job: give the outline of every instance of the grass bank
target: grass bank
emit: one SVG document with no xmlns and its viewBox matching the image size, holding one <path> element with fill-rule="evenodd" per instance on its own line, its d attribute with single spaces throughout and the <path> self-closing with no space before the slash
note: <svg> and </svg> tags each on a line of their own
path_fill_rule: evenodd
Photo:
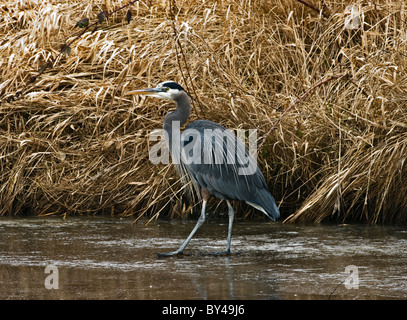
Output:
<svg viewBox="0 0 407 320">
<path fill-rule="evenodd" d="M 138 1 L 131 6 L 131 18 L 126 9 L 114 11 L 129 2 L 124 0 L 20 1 L 5 0 L 0 5 L 0 215 L 23 214 L 39 215 L 101 213 L 156 217 L 161 213 L 176 217 L 191 212 L 195 206 L 186 197 L 171 165 L 152 165 L 148 158 L 149 132 L 160 127 L 164 115 L 172 106 L 161 107 L 162 101 L 126 96 L 127 91 L 168 80 L 180 82 L 196 98 L 190 119 L 206 118 L 230 128 L 258 129 L 259 146 L 258 161 L 286 222 L 363 221 L 374 223 L 406 221 L 407 213 L 407 49 L 407 5 L 400 1 L 358 2 L 350 9 L 346 1 L 324 1 L 324 8 L 318 8 L 319 2 L 222 0 L 214 1 Z M 83 18 L 99 23 L 87 29 L 73 27 Z M 254 215 L 246 206 L 238 213 L 247 217 Z"/>
</svg>

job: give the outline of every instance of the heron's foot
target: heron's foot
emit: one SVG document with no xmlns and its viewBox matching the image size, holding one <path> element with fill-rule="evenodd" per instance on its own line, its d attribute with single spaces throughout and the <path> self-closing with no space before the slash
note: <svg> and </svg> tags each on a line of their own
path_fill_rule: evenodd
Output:
<svg viewBox="0 0 407 320">
<path fill-rule="evenodd" d="M 156 253 L 158 258 L 162 258 L 174 256 L 191 256 L 191 254 L 189 253 L 185 253 L 182 251 L 173 251 L 175 252 L 163 253 L 158 253 L 158 252 Z"/>
<path fill-rule="evenodd" d="M 211 256 L 233 256 L 242 254 L 242 252 L 233 252 L 227 251 L 224 251 L 220 252 L 205 253 L 201 253 L 201 255 L 206 256 L 206 255 Z"/>
</svg>

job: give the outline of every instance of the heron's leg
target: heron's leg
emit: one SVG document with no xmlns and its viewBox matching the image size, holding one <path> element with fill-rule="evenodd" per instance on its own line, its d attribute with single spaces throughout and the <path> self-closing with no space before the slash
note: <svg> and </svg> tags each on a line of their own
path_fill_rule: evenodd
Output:
<svg viewBox="0 0 407 320">
<path fill-rule="evenodd" d="M 228 218 L 229 216 L 228 232 L 227 243 L 225 252 L 226 254 L 230 254 L 231 239 L 232 233 L 233 224 L 234 218 L 234 210 L 229 200 L 226 200 L 228 207 Z"/>
<path fill-rule="evenodd" d="M 226 200 L 228 207 L 228 218 L 229 216 L 228 232 L 227 243 L 225 251 L 221 252 L 218 252 L 210 253 L 207 255 L 222 256 L 227 256 L 233 254 L 230 252 L 231 242 L 232 230 L 233 226 L 234 216 L 234 210 L 229 200 Z M 235 252 L 237 253 L 232 253 L 235 254 L 240 254 L 240 252 Z"/>
<path fill-rule="evenodd" d="M 182 255 L 185 248 L 194 235 L 195 233 L 204 222 L 206 217 L 206 212 L 205 214 L 207 199 L 209 197 L 204 196 L 204 191 L 202 191 L 203 199 L 201 214 L 194 228 L 190 234 L 178 250 L 168 253 L 157 253 L 158 257 L 172 256 L 175 255 Z"/>
</svg>

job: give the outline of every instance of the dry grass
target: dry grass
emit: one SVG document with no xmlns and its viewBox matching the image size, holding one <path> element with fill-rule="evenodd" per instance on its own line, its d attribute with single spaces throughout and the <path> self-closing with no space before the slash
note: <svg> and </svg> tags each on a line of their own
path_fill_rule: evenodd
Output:
<svg viewBox="0 0 407 320">
<path fill-rule="evenodd" d="M 204 117 L 232 128 L 258 128 L 258 138 L 267 138 L 258 155 L 260 165 L 287 222 L 314 221 L 366 221 L 374 223 L 406 220 L 407 214 L 407 146 L 407 5 L 400 1 L 388 0 L 375 5 L 368 1 L 358 2 L 362 12 L 362 27 L 356 30 L 344 29 L 346 1 L 325 1 L 324 16 L 296 1 L 247 1 L 243 0 L 213 1 L 178 1 L 171 12 L 169 1 L 140 1 L 132 6 L 133 20 L 127 24 L 125 9 L 115 13 L 94 32 L 88 31 L 71 45 L 71 55 L 58 55 L 63 44 L 72 40 L 80 31 L 72 27 L 85 16 L 97 22 L 97 14 L 104 10 L 111 11 L 127 3 L 123 0 L 23 1 L 4 0 L 0 5 L 0 144 L 0 215 L 25 213 L 39 215 L 57 214 L 104 213 L 156 217 L 161 213 L 176 217 L 192 210 L 171 165 L 151 165 L 148 158 L 148 132 L 161 126 L 162 119 L 171 106 L 161 108 L 162 101 L 127 96 L 126 91 L 172 79 L 183 84 L 200 103 L 194 103 L 191 120 Z M 316 88 L 305 98 L 292 105 L 308 89 L 333 75 L 338 76 Z M 43 72 L 33 84 L 29 82 L 46 63 L 53 60 L 56 64 Z M 14 101 L 6 102 L 22 88 L 25 94 Z M 289 107 L 281 122 L 266 136 L 268 131 Z"/>
</svg>

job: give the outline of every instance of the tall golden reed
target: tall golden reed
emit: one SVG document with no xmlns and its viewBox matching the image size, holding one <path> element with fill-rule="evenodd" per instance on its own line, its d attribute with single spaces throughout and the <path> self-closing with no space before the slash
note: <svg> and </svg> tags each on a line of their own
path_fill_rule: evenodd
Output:
<svg viewBox="0 0 407 320">
<path fill-rule="evenodd" d="M 190 212 L 193 207 L 171 165 L 152 165 L 148 158 L 150 131 L 160 128 L 164 114 L 174 106 L 152 99 L 144 100 L 126 95 L 127 91 L 171 79 L 182 84 L 195 98 L 191 120 L 202 118 L 216 121 L 230 128 L 258 129 L 259 144 L 265 139 L 258 155 L 259 164 L 280 207 L 285 222 L 364 221 L 375 223 L 406 220 L 407 214 L 407 6 L 403 1 L 389 0 L 374 4 L 367 1 L 355 3 L 355 27 L 349 27 L 349 1 L 326 1 L 321 13 L 295 0 L 140 1 L 131 6 L 132 18 L 128 24 L 125 10 L 117 11 L 95 29 L 90 29 L 70 45 L 70 52 L 59 55 L 62 46 L 73 40 L 81 31 L 73 26 L 84 17 L 97 22 L 99 12 L 110 12 L 127 3 L 123 0 L 22 1 L 4 0 L 0 5 L 0 215 L 29 214 L 39 215 L 101 213 L 156 217 L 161 213 L 175 217 Z M 244 217 L 253 214 L 244 206 Z M 269 131 L 283 114 L 275 129 Z M 51 60 L 55 64 L 44 69 Z M 35 82 L 29 80 L 40 73 Z M 303 96 L 314 85 L 314 90 Z M 24 94 L 15 94 L 24 88 Z"/>
</svg>

